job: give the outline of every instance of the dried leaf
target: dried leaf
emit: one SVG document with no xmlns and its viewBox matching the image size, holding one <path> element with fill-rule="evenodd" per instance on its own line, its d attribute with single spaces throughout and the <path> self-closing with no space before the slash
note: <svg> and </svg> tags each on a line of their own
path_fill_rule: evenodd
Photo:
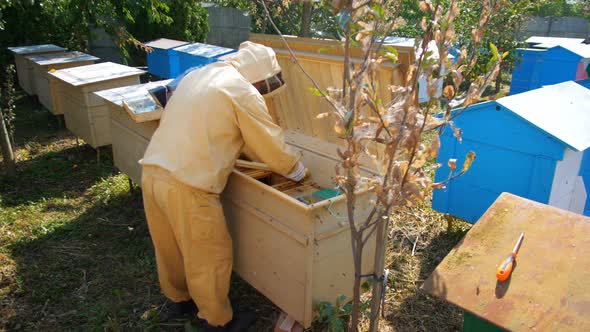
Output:
<svg viewBox="0 0 590 332">
<path fill-rule="evenodd" d="M 450 171 L 451 173 L 455 171 L 456 169 L 457 159 L 453 158 L 448 160 L 448 165 L 450 169 Z"/>
<path fill-rule="evenodd" d="M 462 168 L 462 172 L 466 172 L 471 166 L 476 157 L 476 156 L 475 152 L 471 151 L 469 151 L 465 158 Z"/>
<path fill-rule="evenodd" d="M 462 140 L 462 130 L 460 128 L 456 128 L 452 131 L 454 132 L 454 135 L 460 143 Z"/>
<path fill-rule="evenodd" d="M 419 6 L 420 10 L 425 13 L 430 13 L 432 10 L 432 6 L 430 2 L 431 1 L 420 1 Z"/>
<path fill-rule="evenodd" d="M 447 85 L 443 90 L 443 96 L 448 99 L 450 100 L 454 98 L 455 94 L 455 89 L 453 85 Z"/>
</svg>

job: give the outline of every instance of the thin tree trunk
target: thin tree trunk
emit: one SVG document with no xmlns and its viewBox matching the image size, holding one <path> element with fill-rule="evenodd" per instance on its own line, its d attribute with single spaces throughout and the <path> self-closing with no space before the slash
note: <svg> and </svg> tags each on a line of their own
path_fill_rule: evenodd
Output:
<svg viewBox="0 0 590 332">
<path fill-rule="evenodd" d="M 0 114 L 0 141 L 2 148 L 2 153 L 8 176 L 12 176 L 16 175 L 16 170 L 14 156 L 10 140 L 9 133 L 8 133 L 4 119 Z"/>
<path fill-rule="evenodd" d="M 362 263 L 362 255 L 363 251 L 362 238 L 362 233 L 356 235 L 355 241 L 356 247 L 353 258 L 354 262 L 354 266 L 355 276 L 353 290 L 353 304 L 351 316 L 350 327 L 349 332 L 358 332 L 359 317 L 360 311 L 360 301 L 361 285 Z"/>
<path fill-rule="evenodd" d="M 370 326 L 369 331 L 374 332 L 378 331 L 379 321 L 379 315 L 381 307 L 383 288 L 383 281 L 382 283 L 385 261 L 385 254 L 387 247 L 388 230 L 389 218 L 380 220 L 376 227 L 376 246 L 374 266 L 374 272 L 377 279 L 374 281 L 372 291 L 372 300 L 371 307 Z M 385 216 L 388 217 L 387 213 Z"/>
<path fill-rule="evenodd" d="M 495 86 L 495 93 L 499 93 L 501 89 L 502 79 L 502 67 L 501 65 L 500 70 L 498 76 L 496 77 Z"/>
<path fill-rule="evenodd" d="M 312 15 L 313 3 L 311 0 L 305 0 L 303 3 L 303 7 L 301 19 L 301 25 L 299 35 L 299 37 L 310 37 L 311 35 L 311 19 Z"/>
</svg>

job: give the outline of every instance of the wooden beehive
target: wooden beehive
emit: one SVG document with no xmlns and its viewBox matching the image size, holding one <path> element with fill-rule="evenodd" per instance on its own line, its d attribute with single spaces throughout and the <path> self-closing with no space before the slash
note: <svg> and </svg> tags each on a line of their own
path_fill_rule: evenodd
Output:
<svg viewBox="0 0 590 332">
<path fill-rule="evenodd" d="M 132 116 L 123 108 L 123 101 L 143 99 L 151 99 L 148 90 L 159 85 L 164 85 L 172 81 L 170 80 L 165 80 L 112 89 L 96 92 L 95 94 L 105 100 L 109 110 L 114 164 L 121 172 L 125 174 L 136 184 L 141 184 L 141 166 L 138 162 L 143 156 L 153 134 L 157 128 L 159 123 L 159 119 L 138 122 L 138 116 Z"/>
<path fill-rule="evenodd" d="M 283 177 L 235 169 L 230 177 L 222 198 L 234 248 L 234 270 L 244 279 L 292 317 L 309 328 L 314 314 L 314 305 L 322 301 L 334 302 L 340 294 L 351 298 L 353 278 L 352 252 L 346 210 L 345 197 L 341 195 L 308 205 L 297 199 L 317 189 L 334 187 L 335 166 L 338 161 L 336 140 L 330 126 L 315 119 L 325 106 L 322 101 L 311 96 L 304 76 L 288 61 L 288 57 L 277 47 L 284 78 L 290 88 L 266 100 L 274 119 L 286 130 L 286 143 L 301 153 L 303 162 L 312 171 L 304 186 L 292 186 Z M 158 120 L 139 123 L 133 121 L 123 108 L 120 96 L 125 88 L 95 93 L 108 101 L 111 108 L 111 122 L 115 162 L 118 168 L 139 185 L 142 167 L 138 164 L 158 124 Z M 314 78 L 319 76 L 322 86 L 333 85 L 341 68 L 342 55 L 332 54 L 328 59 L 322 54 L 307 52 L 300 59 L 307 68 L 313 70 Z M 379 78 L 385 86 L 403 78 L 404 73 L 401 66 L 388 66 Z M 356 213 L 359 221 L 371 210 L 370 193 L 362 191 L 357 198 Z M 363 273 L 372 273 L 373 242 L 367 246 L 363 262 Z M 130 95 L 144 94 L 147 98 L 147 90 L 141 86 L 126 92 Z M 327 45 L 320 43 L 313 44 L 318 49 Z M 364 167 L 363 172 L 367 175 L 371 170 Z"/>
<path fill-rule="evenodd" d="M 80 52 L 76 51 L 74 52 L 56 53 L 28 56 L 26 58 L 32 68 L 29 72 L 30 74 L 29 80 L 32 90 L 38 97 L 41 104 L 49 110 L 53 115 L 63 114 L 63 110 L 59 109 L 54 109 L 51 96 L 48 78 L 48 71 L 81 66 L 92 64 L 100 58 Z"/>
<path fill-rule="evenodd" d="M 62 111 L 65 117 L 66 127 L 76 135 L 85 140 L 91 147 L 96 148 L 111 144 L 110 121 L 108 108 L 103 99 L 97 96 L 92 92 L 118 87 L 139 84 L 139 77 L 144 71 L 131 67 L 109 62 L 99 64 L 63 69 L 48 74 L 50 79 L 50 86 L 54 109 L 58 112 Z"/>
<path fill-rule="evenodd" d="M 30 64 L 25 58 L 26 56 L 33 55 L 38 55 L 42 54 L 63 52 L 67 49 L 51 44 L 46 44 L 42 45 L 36 45 L 16 47 L 7 47 L 14 54 L 19 85 L 28 95 L 33 95 L 32 84 L 29 79 L 30 75 L 29 71 L 33 69 Z"/>
</svg>

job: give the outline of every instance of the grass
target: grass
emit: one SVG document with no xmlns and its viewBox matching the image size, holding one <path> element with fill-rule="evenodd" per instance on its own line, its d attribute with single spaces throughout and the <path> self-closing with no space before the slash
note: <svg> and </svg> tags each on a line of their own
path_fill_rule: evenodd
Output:
<svg viewBox="0 0 590 332">
<path fill-rule="evenodd" d="M 20 96 L 17 105 L 16 138 L 19 175 L 15 178 L 0 177 L 0 330 L 33 330 L 54 331 L 77 330 L 106 330 L 110 331 L 147 330 L 196 331 L 195 323 L 159 324 L 158 317 L 166 300 L 159 292 L 154 255 L 142 207 L 141 195 L 138 189 L 130 191 L 128 179 L 113 169 L 110 151 L 103 151 L 101 164 L 97 165 L 95 152 L 85 144 L 77 145 L 74 137 L 58 128 L 56 120 L 28 98 Z M 402 331 L 459 330 L 462 315 L 457 309 L 421 293 L 417 288 L 466 231 L 463 225 L 447 232 L 445 219 L 424 207 L 395 216 L 391 231 L 392 247 L 387 261 L 393 275 L 386 296 L 384 329 Z M 233 277 L 230 298 L 244 308 L 258 312 L 259 319 L 251 331 L 271 331 L 280 310 L 238 277 Z M 313 330 L 320 331 L 323 327 L 315 326 Z"/>
</svg>

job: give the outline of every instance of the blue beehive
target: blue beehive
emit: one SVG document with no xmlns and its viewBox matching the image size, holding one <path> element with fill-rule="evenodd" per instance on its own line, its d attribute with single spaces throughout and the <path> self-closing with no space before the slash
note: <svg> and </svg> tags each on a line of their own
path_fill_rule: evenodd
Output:
<svg viewBox="0 0 590 332">
<path fill-rule="evenodd" d="M 587 195 L 590 196 L 590 149 L 585 151 L 581 169 L 580 174 L 583 178 L 586 190 Z M 585 80 L 580 81 L 576 82 L 581 85 L 590 90 L 590 78 Z M 590 216 L 590 199 L 587 199 L 584 212 L 584 215 Z"/>
<path fill-rule="evenodd" d="M 173 52 L 178 58 L 178 65 L 173 67 L 171 72 L 173 76 L 171 77 L 176 77 L 192 67 L 199 67 L 211 63 L 216 62 L 219 57 L 236 51 L 233 49 L 206 44 L 198 43 L 192 43 L 187 45 L 181 46 L 174 49 Z"/>
<path fill-rule="evenodd" d="M 510 89 L 511 95 L 542 87 L 546 85 L 555 84 L 572 80 L 588 78 L 588 75 L 586 71 L 590 63 L 590 45 L 584 44 L 582 39 L 562 38 L 540 37 L 532 37 L 527 40 L 530 48 L 517 50 L 522 55 L 521 62 L 514 68 Z"/>
<path fill-rule="evenodd" d="M 172 50 L 177 47 L 188 44 L 188 42 L 162 38 L 146 43 L 146 46 L 152 47 L 153 51 L 147 53 L 147 58 L 148 72 L 163 78 L 173 78 L 172 72 L 172 68 L 178 66 L 177 54 L 173 53 Z"/>
<path fill-rule="evenodd" d="M 468 151 L 476 151 L 477 157 L 470 170 L 463 176 L 449 183 L 445 189 L 434 190 L 432 206 L 435 210 L 456 216 L 471 222 L 477 221 L 503 191 L 536 201 L 579 213 L 590 207 L 586 202 L 587 194 L 590 190 L 590 174 L 583 176 L 590 166 L 590 90 L 570 81 L 471 106 L 455 119 L 455 124 L 464 131 L 462 144 L 456 141 L 448 129 L 441 136 L 442 145 L 438 160 L 443 166 L 436 172 L 436 181 L 442 181 L 448 177 L 449 168 L 446 161 L 455 157 L 460 165 Z"/>
</svg>

